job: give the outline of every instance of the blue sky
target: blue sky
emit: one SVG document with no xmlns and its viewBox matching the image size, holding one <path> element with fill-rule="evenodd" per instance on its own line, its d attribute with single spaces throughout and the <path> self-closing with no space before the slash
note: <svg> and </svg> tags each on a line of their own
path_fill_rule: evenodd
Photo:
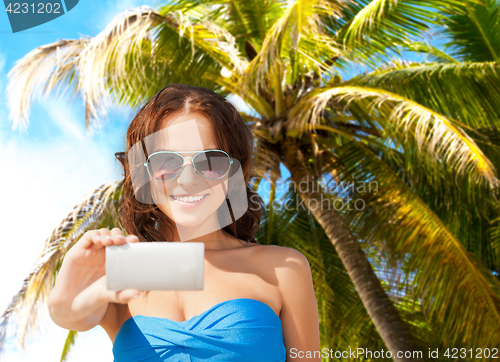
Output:
<svg viewBox="0 0 500 362">
<path fill-rule="evenodd" d="M 30 123 L 26 134 L 11 130 L 5 90 L 8 71 L 14 66 L 15 62 L 37 47 L 63 39 L 74 39 L 84 36 L 95 36 L 117 15 L 127 9 L 143 5 L 156 6 L 158 1 L 145 0 L 81 1 L 72 11 L 46 24 L 14 34 L 11 31 L 6 12 L 0 10 L 0 167 L 3 171 L 1 180 L 3 208 L 1 213 L 0 224 L 4 233 L 0 258 L 0 273 L 3 277 L 0 286 L 0 313 L 4 311 L 13 296 L 20 288 L 23 280 L 29 273 L 40 252 L 44 242 L 53 229 L 72 208 L 83 200 L 84 195 L 102 183 L 121 179 L 121 169 L 113 154 L 123 150 L 123 138 L 134 113 L 127 109 L 111 110 L 100 129 L 91 134 L 85 133 L 84 112 L 80 99 L 72 99 L 68 96 L 58 97 L 35 98 L 30 111 Z M 10 338 L 0 359 L 11 362 L 39 360 L 41 355 L 47 361 L 58 361 L 67 332 L 53 323 L 46 313 L 41 319 L 41 329 L 28 339 L 26 352 L 18 349 L 14 339 Z M 112 361 L 111 343 L 103 329 L 99 326 L 90 331 L 79 334 L 77 342 L 68 361 Z M 242 107 L 235 99 L 234 104 Z"/>
</svg>

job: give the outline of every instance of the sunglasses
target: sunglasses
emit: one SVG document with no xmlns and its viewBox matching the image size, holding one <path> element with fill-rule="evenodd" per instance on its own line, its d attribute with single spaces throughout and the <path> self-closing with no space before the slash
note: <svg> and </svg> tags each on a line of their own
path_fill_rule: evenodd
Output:
<svg viewBox="0 0 500 362">
<path fill-rule="evenodd" d="M 150 155 L 144 164 L 149 174 L 154 180 L 163 182 L 171 180 L 181 174 L 185 166 L 185 162 L 187 158 L 191 158 L 193 167 L 197 173 L 206 178 L 212 180 L 217 180 L 222 178 L 229 172 L 233 159 L 225 152 L 221 150 L 204 150 L 197 153 L 192 157 L 184 157 L 180 153 L 193 153 L 197 151 L 189 152 L 159 151 Z"/>
</svg>

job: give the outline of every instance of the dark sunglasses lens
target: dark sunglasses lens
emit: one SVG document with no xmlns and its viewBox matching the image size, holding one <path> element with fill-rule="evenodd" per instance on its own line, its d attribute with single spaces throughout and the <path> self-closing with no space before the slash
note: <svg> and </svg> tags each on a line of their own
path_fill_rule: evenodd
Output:
<svg viewBox="0 0 500 362">
<path fill-rule="evenodd" d="M 149 158 L 148 167 L 150 175 L 155 179 L 161 181 L 166 181 L 171 179 L 177 176 L 181 172 L 183 164 L 183 160 L 181 156 L 175 154 L 163 153 L 159 153 L 153 155 Z"/>
<path fill-rule="evenodd" d="M 219 151 L 208 151 L 210 152 L 201 153 L 195 157 L 194 162 L 196 169 L 205 177 L 212 179 L 218 179 L 224 176 L 228 172 L 230 164 L 230 160 L 228 156 L 224 153 Z"/>
</svg>

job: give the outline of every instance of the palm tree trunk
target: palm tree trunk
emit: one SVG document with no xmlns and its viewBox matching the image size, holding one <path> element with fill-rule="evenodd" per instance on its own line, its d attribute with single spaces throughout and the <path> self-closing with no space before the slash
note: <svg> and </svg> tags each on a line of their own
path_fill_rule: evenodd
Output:
<svg viewBox="0 0 500 362">
<path fill-rule="evenodd" d="M 391 353 L 394 361 L 421 361 L 422 359 L 414 347 L 413 341 L 404 323 L 400 317 L 397 310 L 385 292 L 378 278 L 374 272 L 365 254 L 361 248 L 358 241 L 345 224 L 337 211 L 329 205 L 322 206 L 322 201 L 330 202 L 319 189 L 319 185 L 313 178 L 305 164 L 303 155 L 294 141 L 288 138 L 283 141 L 281 149 L 282 161 L 289 170 L 293 181 L 304 205 L 314 216 L 322 227 L 338 253 L 365 307 L 382 339 Z M 397 351 L 412 351 L 412 356 L 404 356 L 398 357 Z"/>
</svg>

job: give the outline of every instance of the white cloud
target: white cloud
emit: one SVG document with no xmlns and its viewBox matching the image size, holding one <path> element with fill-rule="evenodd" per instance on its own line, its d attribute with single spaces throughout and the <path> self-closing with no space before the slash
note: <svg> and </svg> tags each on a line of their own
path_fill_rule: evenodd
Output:
<svg viewBox="0 0 500 362">
<path fill-rule="evenodd" d="M 0 51 L 0 74 L 4 75 L 4 69 L 6 62 L 6 56 L 2 53 Z M 3 77 L 0 77 L 0 89 L 5 89 L 6 81 L 5 76 L 1 76 Z M 4 100 L 2 100 L 2 103 L 4 103 Z"/>
<path fill-rule="evenodd" d="M 6 57 L 4 53 L 0 52 L 0 110 L 0 135 L 5 131 L 2 131 L 8 129 L 8 114 L 6 110 L 7 109 L 7 105 L 5 97 L 6 79 L 6 74 L 4 69 L 6 62 Z"/>
<path fill-rule="evenodd" d="M 44 101 L 40 103 L 44 109 L 50 116 L 51 120 L 58 126 L 67 137 L 75 139 L 79 141 L 84 141 L 86 144 L 89 140 L 85 136 L 85 132 L 84 123 L 80 120 L 75 119 L 75 114 L 74 109 L 67 106 L 68 102 L 65 98 L 59 100 L 55 100 L 52 98 L 47 97 Z"/>
</svg>

